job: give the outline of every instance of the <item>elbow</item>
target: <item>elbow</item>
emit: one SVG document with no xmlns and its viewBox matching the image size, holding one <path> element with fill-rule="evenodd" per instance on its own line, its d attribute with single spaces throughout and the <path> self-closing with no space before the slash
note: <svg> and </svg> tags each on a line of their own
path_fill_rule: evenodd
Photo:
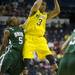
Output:
<svg viewBox="0 0 75 75">
<path fill-rule="evenodd" d="M 5 49 L 7 45 L 5 44 L 2 45 L 3 49 Z"/>
<path fill-rule="evenodd" d="M 6 47 L 3 43 L 1 46 L 1 50 L 4 50 Z"/>
<path fill-rule="evenodd" d="M 56 9 L 57 16 L 59 13 L 60 15 L 60 8 Z"/>
<path fill-rule="evenodd" d="M 56 15 L 59 15 L 60 13 L 60 9 L 56 9 Z"/>
<path fill-rule="evenodd" d="M 61 10 L 60 12 L 60 7 L 58 10 L 58 14 L 60 14 Z"/>
<path fill-rule="evenodd" d="M 5 49 L 8 44 L 8 41 L 5 41 L 2 45 L 4 49 Z"/>
<path fill-rule="evenodd" d="M 54 9 L 55 13 L 59 14 L 60 12 L 60 7 L 58 6 L 57 5 Z"/>
</svg>

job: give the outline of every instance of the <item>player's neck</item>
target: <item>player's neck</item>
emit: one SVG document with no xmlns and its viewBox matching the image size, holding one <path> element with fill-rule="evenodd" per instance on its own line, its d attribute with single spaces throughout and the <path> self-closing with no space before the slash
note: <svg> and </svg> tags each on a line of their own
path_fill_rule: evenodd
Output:
<svg viewBox="0 0 75 75">
<path fill-rule="evenodd" d="M 47 12 L 39 10 L 42 14 L 45 14 Z"/>
<path fill-rule="evenodd" d="M 39 10 L 43 15 L 45 12 L 46 11 L 40 10 Z"/>
</svg>

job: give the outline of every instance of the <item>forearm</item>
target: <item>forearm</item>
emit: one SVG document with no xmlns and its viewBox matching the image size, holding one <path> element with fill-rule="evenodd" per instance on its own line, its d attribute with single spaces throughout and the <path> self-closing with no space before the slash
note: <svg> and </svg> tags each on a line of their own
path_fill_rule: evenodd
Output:
<svg viewBox="0 0 75 75">
<path fill-rule="evenodd" d="M 62 50 L 64 50 L 71 38 L 71 35 L 65 42 L 62 46 L 61 49 Z"/>
<path fill-rule="evenodd" d="M 41 5 L 43 0 L 36 0 L 34 4 L 31 9 L 31 13 L 34 11 L 40 10 L 39 9 Z"/>
<path fill-rule="evenodd" d="M 38 0 L 33 4 L 38 6 L 36 7 L 39 8 L 40 8 L 41 5 L 43 0 Z"/>
<path fill-rule="evenodd" d="M 54 6 L 55 12 L 56 10 L 58 14 L 60 12 L 60 8 L 59 4 L 57 0 L 54 0 L 54 2 L 55 8 Z"/>
<path fill-rule="evenodd" d="M 0 50 L 0 56 L 2 54 L 5 49 L 5 46 L 3 45 L 1 45 Z"/>
<path fill-rule="evenodd" d="M 59 4 L 57 0 L 54 0 L 54 9 L 53 10 L 48 12 L 48 16 L 47 19 L 51 19 L 57 16 L 60 12 L 60 8 Z"/>
<path fill-rule="evenodd" d="M 5 41 L 4 39 L 0 48 L 0 51 L 5 50 L 6 47 L 8 43 L 8 40 Z"/>
<path fill-rule="evenodd" d="M 9 32 L 8 31 L 4 31 L 4 35 L 2 40 L 2 44 L 0 48 L 0 52 L 3 52 L 8 44 L 9 39 L 8 41 L 9 37 Z"/>
</svg>

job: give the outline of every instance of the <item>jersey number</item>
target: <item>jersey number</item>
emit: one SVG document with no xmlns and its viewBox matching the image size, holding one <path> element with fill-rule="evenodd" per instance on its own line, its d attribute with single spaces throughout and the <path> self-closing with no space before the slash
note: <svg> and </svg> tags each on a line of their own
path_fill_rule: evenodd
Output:
<svg viewBox="0 0 75 75">
<path fill-rule="evenodd" d="M 19 37 L 19 44 L 23 44 L 23 37 Z"/>
<path fill-rule="evenodd" d="M 42 19 L 39 19 L 39 23 L 38 21 L 37 25 L 41 25 L 42 21 Z"/>
</svg>

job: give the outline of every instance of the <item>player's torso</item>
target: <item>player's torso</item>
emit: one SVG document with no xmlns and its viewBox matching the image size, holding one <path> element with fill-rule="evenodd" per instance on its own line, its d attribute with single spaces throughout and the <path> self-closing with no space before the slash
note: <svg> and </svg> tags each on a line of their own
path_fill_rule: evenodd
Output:
<svg viewBox="0 0 75 75">
<path fill-rule="evenodd" d="M 10 31 L 9 44 L 13 46 L 13 47 L 18 49 L 22 47 L 23 43 L 23 37 L 24 39 L 23 30 L 21 28 L 17 27 L 14 27 L 9 29 Z"/>
<path fill-rule="evenodd" d="M 66 49 L 66 52 L 75 52 L 75 32 L 73 32 L 72 35 L 72 37 Z"/>
<path fill-rule="evenodd" d="M 38 11 L 34 14 L 36 15 L 34 15 L 30 17 L 29 17 L 27 21 L 28 21 L 25 27 L 27 35 L 28 34 L 30 34 L 39 36 L 43 36 L 45 32 L 45 27 L 46 29 L 45 25 L 46 27 L 47 14 L 45 13 L 41 14 L 43 13 L 40 13 L 40 11 Z"/>
</svg>

